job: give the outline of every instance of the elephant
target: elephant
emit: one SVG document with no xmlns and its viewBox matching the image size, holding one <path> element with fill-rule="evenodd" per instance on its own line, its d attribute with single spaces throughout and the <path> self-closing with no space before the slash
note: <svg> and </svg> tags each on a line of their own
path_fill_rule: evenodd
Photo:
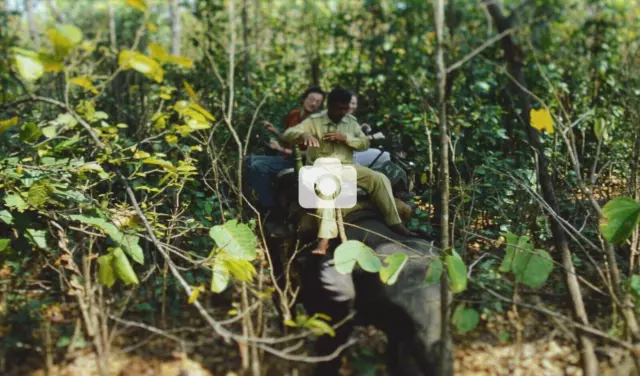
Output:
<svg viewBox="0 0 640 376">
<path fill-rule="evenodd" d="M 350 240 L 359 240 L 371 248 L 381 258 L 394 253 L 404 253 L 409 257 L 396 282 L 392 285 L 381 283 L 378 273 L 370 273 L 356 267 L 351 274 L 340 274 L 333 264 L 333 253 L 342 240 L 333 239 L 326 255 L 322 256 L 311 254 L 310 249 L 302 250 L 295 261 L 299 267 L 300 299 L 307 314 L 322 313 L 331 317 L 331 324 L 340 322 L 354 310 L 356 316 L 336 329 L 335 336 L 323 335 L 317 339 L 316 348 L 318 355 L 332 354 L 338 347 L 346 342 L 356 325 L 373 325 L 385 333 L 388 340 L 386 359 L 388 374 L 395 376 L 425 376 L 437 374 L 440 356 L 441 314 L 440 283 L 428 285 L 423 281 L 430 261 L 439 254 L 436 248 L 425 239 L 403 237 L 391 231 L 385 223 L 381 213 L 371 206 L 365 204 L 344 215 L 346 237 Z M 295 225 L 290 235 L 302 244 L 312 245 L 316 240 L 316 228 L 308 223 L 316 223 L 297 204 L 297 193 L 290 192 L 296 186 L 291 171 L 284 171 L 278 178 L 278 202 L 289 215 L 289 221 Z M 318 363 L 314 375 L 337 375 L 340 364 L 339 356 L 330 361 Z M 271 251 L 277 249 L 285 255 L 292 254 L 281 247 L 270 247 Z M 277 269 L 276 274 L 282 273 L 284 268 L 274 265 Z"/>
</svg>

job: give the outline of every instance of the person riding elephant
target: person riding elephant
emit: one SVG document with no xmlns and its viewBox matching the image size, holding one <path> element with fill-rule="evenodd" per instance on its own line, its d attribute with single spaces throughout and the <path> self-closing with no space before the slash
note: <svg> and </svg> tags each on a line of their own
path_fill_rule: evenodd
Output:
<svg viewBox="0 0 640 376">
<path fill-rule="evenodd" d="M 335 158 L 343 165 L 349 165 L 355 168 L 357 176 L 357 185 L 367 191 L 369 195 L 383 214 L 387 224 L 392 231 L 404 236 L 417 236 L 407 228 L 401 221 L 393 196 L 389 179 L 381 173 L 353 163 L 353 150 L 366 150 L 369 146 L 369 140 L 362 131 L 355 117 L 348 114 L 352 93 L 342 88 L 336 88 L 328 95 L 327 110 L 311 116 L 299 124 L 286 130 L 282 136 L 283 141 L 290 143 L 302 143 L 307 147 L 306 164 L 311 167 L 318 158 Z M 318 234 L 318 242 L 313 254 L 325 254 L 330 239 L 338 237 L 338 228 L 334 208 L 318 208 L 316 211 L 320 220 Z"/>
</svg>

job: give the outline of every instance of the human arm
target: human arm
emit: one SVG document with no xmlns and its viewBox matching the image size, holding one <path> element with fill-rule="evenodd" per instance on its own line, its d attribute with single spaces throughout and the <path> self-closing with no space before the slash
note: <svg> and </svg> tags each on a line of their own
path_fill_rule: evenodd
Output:
<svg viewBox="0 0 640 376">
<path fill-rule="evenodd" d="M 314 124 L 311 119 L 307 119 L 299 124 L 289 128 L 281 135 L 281 139 L 285 142 L 289 144 L 293 144 L 302 143 L 307 146 L 319 147 L 319 143 L 314 134 L 316 133 L 314 128 Z"/>
<path fill-rule="evenodd" d="M 351 131 L 346 134 L 339 132 L 330 132 L 325 135 L 325 139 L 330 140 L 336 141 L 343 142 L 351 148 L 357 151 L 362 151 L 368 149 L 370 144 L 369 139 L 364 133 L 361 129 L 357 122 L 353 121 L 350 128 Z"/>
</svg>

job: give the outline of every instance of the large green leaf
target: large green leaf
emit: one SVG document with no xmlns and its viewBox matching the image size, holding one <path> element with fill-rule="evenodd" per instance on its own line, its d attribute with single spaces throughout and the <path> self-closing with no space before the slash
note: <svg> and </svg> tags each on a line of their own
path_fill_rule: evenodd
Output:
<svg viewBox="0 0 640 376">
<path fill-rule="evenodd" d="M 49 182 L 44 180 L 40 180 L 32 185 L 29 189 L 27 196 L 27 203 L 33 207 L 38 208 L 45 204 L 49 199 L 52 192 L 53 194 L 53 188 Z"/>
<path fill-rule="evenodd" d="M 637 226 L 640 220 L 640 203 L 628 197 L 621 197 L 610 201 L 602 208 L 602 217 L 600 223 L 600 230 L 604 239 L 611 243 L 617 244 L 626 240 L 631 234 Z"/>
<path fill-rule="evenodd" d="M 8 248 L 11 241 L 11 239 L 7 238 L 0 238 L 0 252 L 2 252 L 6 250 Z"/>
<path fill-rule="evenodd" d="M 453 316 L 452 321 L 456 328 L 459 334 L 463 334 L 474 329 L 478 325 L 480 317 L 478 312 L 472 308 L 465 308 L 464 305 L 459 305 L 456 309 Z"/>
<path fill-rule="evenodd" d="M 27 229 L 26 231 L 28 236 L 28 239 L 35 245 L 39 248 L 47 250 L 48 248 L 46 241 L 46 231 L 44 230 Z"/>
<path fill-rule="evenodd" d="M 131 265 L 126 255 L 120 247 L 114 249 L 112 254 L 113 258 L 112 266 L 115 271 L 116 275 L 127 285 L 134 284 L 140 284 L 136 274 Z"/>
<path fill-rule="evenodd" d="M 27 122 L 22 125 L 20 129 L 19 136 L 20 140 L 24 142 L 31 143 L 36 142 L 43 133 L 40 129 L 35 123 L 31 122 Z"/>
<path fill-rule="evenodd" d="M 230 274 L 224 263 L 217 260 L 213 265 L 212 270 L 211 291 L 216 293 L 220 293 L 225 290 L 229 282 L 230 278 Z"/>
<path fill-rule="evenodd" d="M 71 219 L 96 227 L 102 230 L 124 249 L 125 252 L 136 262 L 140 264 L 144 264 L 144 254 L 142 248 L 138 245 L 139 237 L 135 235 L 124 234 L 114 225 L 99 217 L 90 217 L 83 215 L 70 215 Z"/>
<path fill-rule="evenodd" d="M 337 247 L 334 253 L 334 259 L 336 270 L 343 274 L 349 274 L 353 269 L 356 262 L 366 271 L 371 272 L 378 272 L 382 268 L 382 264 L 380 260 L 371 248 L 359 241 L 355 240 L 348 240 Z"/>
<path fill-rule="evenodd" d="M 28 208 L 28 204 L 27 203 L 20 195 L 16 193 L 17 194 L 11 194 L 4 197 L 4 199 L 6 207 L 10 208 L 14 208 L 20 212 L 22 212 Z M 8 219 L 9 218 L 11 218 L 11 214 L 7 212 L 9 215 Z M 3 218 L 7 218 L 6 213 L 3 217 Z"/>
<path fill-rule="evenodd" d="M 512 270 L 515 274 L 517 279 L 521 281 L 524 279 L 524 275 L 527 269 L 530 260 L 533 254 L 533 244 L 529 243 L 529 238 L 526 236 L 521 236 L 515 249 L 512 267 Z"/>
<path fill-rule="evenodd" d="M 257 241 L 254 234 L 249 227 L 245 224 L 238 223 L 237 220 L 232 220 L 222 225 L 217 225 L 211 228 L 210 235 L 221 249 L 225 250 L 230 255 L 242 260 L 253 260 L 256 256 Z"/>
<path fill-rule="evenodd" d="M 103 284 L 110 288 L 115 283 L 116 279 L 115 273 L 112 266 L 113 260 L 113 254 L 109 254 L 107 255 L 103 255 L 98 258 L 99 268 L 98 273 L 99 281 Z"/>
<path fill-rule="evenodd" d="M 551 257 L 548 252 L 537 248 L 531 255 L 520 280 L 522 282 L 526 285 L 532 288 L 538 287 L 545 283 L 553 267 L 553 262 Z"/>
<path fill-rule="evenodd" d="M 513 261 L 516 252 L 516 248 L 518 240 L 518 236 L 512 233 L 506 233 L 502 235 L 504 235 L 506 239 L 507 246 L 505 255 L 499 269 L 502 272 L 508 272 L 512 270 Z"/>
<path fill-rule="evenodd" d="M 27 81 L 35 81 L 43 75 L 45 70 L 44 66 L 36 54 L 25 54 L 17 52 L 14 56 L 16 66 L 19 73 L 21 77 Z"/>
<path fill-rule="evenodd" d="M 384 262 L 386 265 L 381 269 L 379 273 L 381 281 L 387 284 L 392 285 L 396 282 L 399 275 L 404 266 L 408 260 L 408 256 L 403 253 L 395 253 L 385 258 Z"/>
<path fill-rule="evenodd" d="M 434 257 L 430 262 L 427 269 L 424 280 L 425 284 L 430 285 L 438 283 L 440 281 L 443 269 L 443 264 L 440 258 Z"/>
<path fill-rule="evenodd" d="M 453 293 L 459 293 L 463 291 L 467 288 L 467 268 L 460 256 L 456 251 L 452 249 L 450 254 L 445 255 L 445 261 L 447 265 L 447 269 L 451 287 Z"/>
</svg>

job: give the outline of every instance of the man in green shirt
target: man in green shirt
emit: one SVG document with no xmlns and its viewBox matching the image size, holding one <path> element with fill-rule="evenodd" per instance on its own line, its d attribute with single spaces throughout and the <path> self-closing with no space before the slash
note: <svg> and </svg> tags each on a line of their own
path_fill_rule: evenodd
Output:
<svg viewBox="0 0 640 376">
<path fill-rule="evenodd" d="M 367 191 L 384 216 L 387 224 L 396 233 L 406 236 L 416 236 L 416 234 L 408 230 L 402 223 L 395 204 L 389 179 L 383 174 L 353 163 L 353 150 L 367 150 L 369 146 L 369 140 L 361 130 L 356 118 L 348 114 L 352 94 L 348 90 L 336 88 L 328 96 L 327 111 L 312 115 L 301 123 L 286 130 L 282 136 L 283 140 L 289 143 L 302 143 L 307 146 L 307 165 L 313 165 L 316 158 L 336 158 L 344 165 L 349 165 L 355 168 L 357 175 L 357 185 Z M 334 208 L 318 208 L 317 213 L 320 218 L 318 237 L 319 241 L 317 246 L 313 253 L 325 255 L 329 240 L 338 236 L 338 231 Z"/>
</svg>

